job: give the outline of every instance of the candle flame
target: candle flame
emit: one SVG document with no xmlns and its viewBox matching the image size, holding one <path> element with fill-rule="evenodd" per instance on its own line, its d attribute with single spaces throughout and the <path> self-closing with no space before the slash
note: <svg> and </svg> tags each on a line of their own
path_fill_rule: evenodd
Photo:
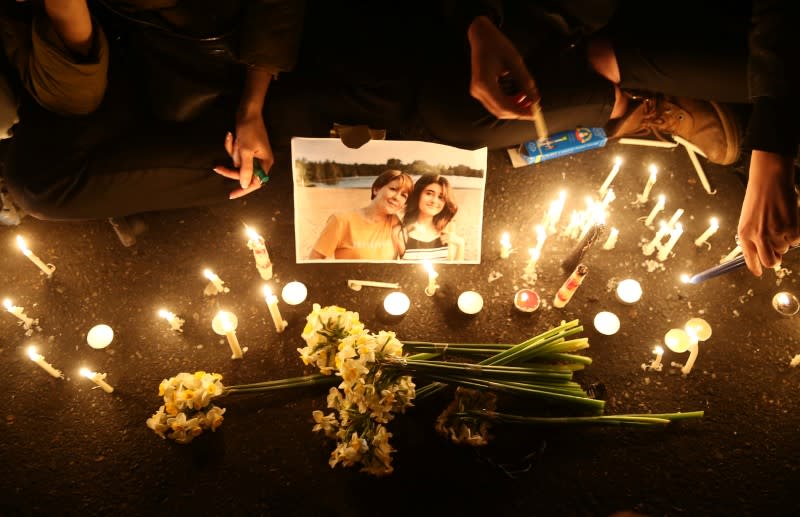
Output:
<svg viewBox="0 0 800 517">
<path fill-rule="evenodd" d="M 94 372 L 84 367 L 81 367 L 79 371 L 80 375 L 87 378 L 91 378 L 95 376 L 97 372 Z"/>
<path fill-rule="evenodd" d="M 536 260 L 537 262 L 540 257 L 540 250 L 537 248 L 529 248 L 529 250 L 530 260 L 535 262 Z"/>
<path fill-rule="evenodd" d="M 39 355 L 35 346 L 32 345 L 27 348 L 27 353 L 30 359 L 34 361 L 43 358 L 40 354 Z"/>
<path fill-rule="evenodd" d="M 158 311 L 158 315 L 162 318 L 169 320 L 175 316 L 172 312 L 168 311 L 165 309 L 161 309 Z"/>
<path fill-rule="evenodd" d="M 249 226 L 245 225 L 245 230 L 247 235 L 249 239 L 253 240 L 260 239 L 261 237 L 256 231 L 249 227 Z"/>
<path fill-rule="evenodd" d="M 714 228 L 717 229 L 719 228 L 719 223 L 717 218 L 716 217 L 712 217 L 710 221 L 710 225 Z"/>
<path fill-rule="evenodd" d="M 658 170 L 655 164 L 651 164 L 649 167 L 650 177 L 653 181 L 656 178 Z"/>
<path fill-rule="evenodd" d="M 527 292 L 523 292 L 520 296 L 521 300 L 523 303 L 527 302 L 529 298 L 529 294 Z"/>
<path fill-rule="evenodd" d="M 12 307 L 11 299 L 5 298 L 2 303 L 5 308 L 9 311 L 11 311 Z"/>
<path fill-rule="evenodd" d="M 264 285 L 262 289 L 262 291 L 264 295 L 268 300 L 273 297 L 273 293 L 271 289 L 268 285 Z"/>
<path fill-rule="evenodd" d="M 16 237 L 16 241 L 18 246 L 23 252 L 27 252 L 30 251 L 27 247 L 26 243 L 22 236 L 18 235 Z"/>
<path fill-rule="evenodd" d="M 690 280 L 690 276 L 688 274 L 684 273 L 680 275 L 680 281 L 683 283 L 689 283 Z"/>
<path fill-rule="evenodd" d="M 203 274 L 207 279 L 212 280 L 213 280 L 216 275 L 209 269 L 204 269 Z"/>
<path fill-rule="evenodd" d="M 620 156 L 616 156 L 614 160 L 615 164 L 619 166 L 622 162 L 622 158 Z"/>
<path fill-rule="evenodd" d="M 655 346 L 653 352 L 660 355 L 664 353 L 664 349 L 660 346 Z"/>
<path fill-rule="evenodd" d="M 789 296 L 784 292 L 782 292 L 778 294 L 778 303 L 782 305 L 788 305 L 790 301 Z"/>
<path fill-rule="evenodd" d="M 507 248 L 511 248 L 510 237 L 508 233 L 509 232 L 503 232 L 502 236 L 501 237 L 501 245 Z"/>
<path fill-rule="evenodd" d="M 658 197 L 657 201 L 657 205 L 658 205 L 662 207 L 666 204 L 665 203 L 666 198 L 664 194 L 660 194 Z"/>
<path fill-rule="evenodd" d="M 231 317 L 231 313 L 224 311 L 219 311 L 217 316 L 225 333 L 235 330 Z"/>
<path fill-rule="evenodd" d="M 423 266 L 430 276 L 431 275 L 435 273 L 434 269 L 430 261 L 426 260 L 423 262 Z"/>
</svg>

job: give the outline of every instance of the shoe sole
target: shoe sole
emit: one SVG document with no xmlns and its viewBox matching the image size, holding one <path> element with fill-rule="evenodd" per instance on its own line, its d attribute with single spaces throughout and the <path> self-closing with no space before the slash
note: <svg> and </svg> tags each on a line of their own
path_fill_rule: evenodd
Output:
<svg viewBox="0 0 800 517">
<path fill-rule="evenodd" d="M 722 160 L 716 163 L 723 165 L 729 165 L 737 161 L 740 154 L 741 135 L 737 128 L 735 116 L 731 109 L 727 106 L 718 103 L 714 101 L 709 102 L 714 108 L 721 122 L 728 152 Z"/>
</svg>

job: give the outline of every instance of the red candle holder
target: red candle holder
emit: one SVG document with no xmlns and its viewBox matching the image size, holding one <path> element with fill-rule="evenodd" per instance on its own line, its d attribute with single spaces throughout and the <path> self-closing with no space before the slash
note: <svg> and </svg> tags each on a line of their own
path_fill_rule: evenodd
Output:
<svg viewBox="0 0 800 517">
<path fill-rule="evenodd" d="M 519 311 L 528 313 L 536 311 L 540 305 L 540 296 L 533 290 L 524 288 L 517 291 L 514 297 L 514 305 Z"/>
</svg>

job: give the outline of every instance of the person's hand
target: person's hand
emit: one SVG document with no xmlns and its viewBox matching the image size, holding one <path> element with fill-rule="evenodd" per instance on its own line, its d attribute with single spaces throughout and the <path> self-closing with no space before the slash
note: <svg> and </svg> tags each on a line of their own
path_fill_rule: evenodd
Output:
<svg viewBox="0 0 800 517">
<path fill-rule="evenodd" d="M 741 211 L 738 227 L 738 239 L 748 268 L 755 276 L 761 276 L 763 266 L 771 268 L 780 263 L 782 256 L 790 247 L 800 243 L 800 226 L 798 216 L 798 198 L 794 184 L 793 157 L 763 151 L 753 150 L 751 158 L 748 182 Z"/>
<path fill-rule="evenodd" d="M 499 119 L 532 119 L 532 106 L 539 103 L 540 97 L 536 84 L 526 67 L 523 58 L 510 40 L 485 16 L 478 16 L 470 25 L 468 30 L 471 58 L 471 71 L 470 94 L 477 100 L 491 113 Z M 508 95 L 501 87 L 501 81 L 509 81 L 522 91 L 512 96 Z"/>
<path fill-rule="evenodd" d="M 260 179 L 253 174 L 254 159 L 258 161 L 264 172 L 268 173 L 274 162 L 274 158 L 263 121 L 260 115 L 251 119 L 237 124 L 237 134 L 236 138 L 228 131 L 224 142 L 225 148 L 232 160 L 234 169 L 218 165 L 214 171 L 228 178 L 238 180 L 241 188 L 235 190 L 230 193 L 229 198 L 234 199 L 244 196 L 260 188 L 262 184 Z"/>
</svg>

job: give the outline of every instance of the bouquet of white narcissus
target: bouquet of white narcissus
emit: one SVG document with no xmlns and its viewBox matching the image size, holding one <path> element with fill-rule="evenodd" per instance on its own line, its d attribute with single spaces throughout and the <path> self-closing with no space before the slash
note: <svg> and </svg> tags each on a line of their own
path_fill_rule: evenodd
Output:
<svg viewBox="0 0 800 517">
<path fill-rule="evenodd" d="M 221 382 L 221 374 L 198 371 L 194 373 L 180 373 L 176 376 L 162 381 L 159 387 L 159 395 L 163 397 L 164 403 L 147 421 L 147 426 L 163 438 L 169 438 L 183 444 L 188 443 L 207 429 L 214 431 L 222 424 L 225 410 L 210 403 L 212 399 L 223 394 L 225 389 Z"/>
</svg>

